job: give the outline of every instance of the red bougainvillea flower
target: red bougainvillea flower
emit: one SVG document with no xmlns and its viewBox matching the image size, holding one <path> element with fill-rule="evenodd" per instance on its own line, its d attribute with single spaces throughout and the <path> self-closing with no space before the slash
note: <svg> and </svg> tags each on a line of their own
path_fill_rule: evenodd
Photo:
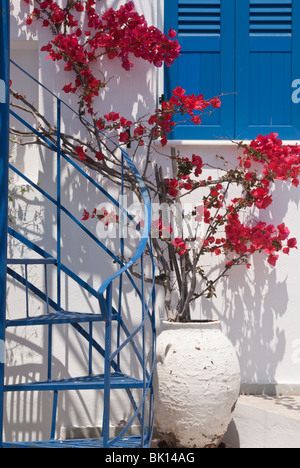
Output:
<svg viewBox="0 0 300 468">
<path fill-rule="evenodd" d="M 85 149 L 81 146 L 77 146 L 75 149 L 76 152 L 80 160 L 86 160 L 86 156 L 87 150 L 88 149 L 84 150 Z"/>
<path fill-rule="evenodd" d="M 167 179 L 168 191 L 168 193 L 170 196 L 175 198 L 178 194 L 179 193 L 179 189 L 178 188 L 179 184 L 178 180 L 174 178 L 175 179 L 171 180 Z"/>
<path fill-rule="evenodd" d="M 291 248 L 296 248 L 297 250 L 297 240 L 296 238 L 292 238 L 288 240 L 288 247 Z"/>
<path fill-rule="evenodd" d="M 277 255 L 273 255 L 273 254 L 269 256 L 268 261 L 269 264 L 275 267 L 277 262 L 279 258 L 279 256 Z"/>
<path fill-rule="evenodd" d="M 172 245 L 174 245 L 179 256 L 182 256 L 188 253 L 189 251 L 189 250 L 186 244 L 183 240 L 183 239 L 179 237 L 172 241 Z"/>
<path fill-rule="evenodd" d="M 168 136 L 175 128 L 176 115 L 197 125 L 201 124 L 201 113 L 210 108 L 219 109 L 222 101 L 217 97 L 205 101 L 203 94 L 189 94 L 180 85 L 175 88 L 169 101 L 165 101 L 150 117 L 147 123 L 133 123 L 112 110 L 100 118 L 94 111 L 94 101 L 106 86 L 105 75 L 97 76 L 101 67 L 99 63 L 105 55 L 108 60 L 119 60 L 124 70 L 130 71 L 139 58 L 157 67 L 171 66 L 181 53 L 181 48 L 176 38 L 177 32 L 170 28 L 167 36 L 156 27 L 147 25 L 145 17 L 137 12 L 131 0 L 116 9 L 110 8 L 97 14 L 97 0 L 69 0 L 58 4 L 56 0 L 35 0 L 33 12 L 26 18 L 26 24 L 31 25 L 33 21 L 40 21 L 42 26 L 49 29 L 53 36 L 51 41 L 41 49 L 55 62 L 62 61 L 65 72 L 73 72 L 75 76 L 71 83 L 67 82 L 62 89 L 66 93 L 76 94 L 81 114 L 90 114 L 99 131 L 113 131 L 123 145 L 134 140 L 141 146 L 150 134 L 152 140 L 160 140 L 162 147 L 168 143 Z M 179 168 L 177 177 L 166 181 L 166 189 L 170 197 L 176 198 L 182 189 L 190 191 L 197 187 L 208 187 L 203 207 L 194 208 L 196 221 L 205 223 L 209 233 L 200 246 L 217 256 L 224 254 L 238 255 L 249 268 L 248 257 L 258 251 L 267 255 L 269 265 L 275 266 L 281 251 L 288 255 L 291 249 L 297 248 L 296 238 L 289 239 L 290 232 L 284 223 L 274 226 L 259 221 L 255 226 L 246 225 L 239 217 L 239 211 L 251 206 L 262 210 L 268 208 L 272 202 L 271 185 L 275 180 L 288 181 L 295 187 L 299 186 L 300 166 L 300 146 L 285 146 L 275 132 L 265 136 L 260 135 L 248 145 L 241 145 L 245 151 L 239 158 L 242 180 L 235 181 L 244 188 L 244 194 L 226 203 L 225 191 L 220 183 L 213 183 L 211 176 L 200 182 L 193 180 L 202 174 L 204 165 L 201 157 L 195 154 L 190 158 L 178 160 Z M 116 214 L 104 209 L 100 212 L 95 209 L 91 216 L 85 208 L 82 220 L 97 218 L 107 226 L 118 221 Z M 178 236 L 172 243 L 179 257 L 189 253 L 188 243 Z M 151 226 L 158 232 L 161 239 L 172 232 L 171 227 L 165 227 L 160 218 Z M 83 161 L 87 160 L 87 148 L 75 144 L 75 157 Z M 100 162 L 104 160 L 104 153 L 94 150 L 95 159 Z M 226 262 L 226 269 L 238 263 L 234 258 Z M 217 236 L 217 228 L 221 226 L 222 236 Z M 249 172 L 254 162 L 256 171 Z M 259 163 L 262 167 L 259 175 L 257 169 Z M 31 0 L 22 0 L 29 5 Z"/>
<path fill-rule="evenodd" d="M 197 124 L 201 124 L 201 120 L 202 121 L 199 115 L 197 115 L 192 118 L 193 123 Z"/>
<path fill-rule="evenodd" d="M 198 177 L 202 174 L 203 162 L 202 158 L 201 157 L 194 154 L 192 156 L 192 165 L 196 167 L 195 172 L 195 176 Z"/>
<path fill-rule="evenodd" d="M 176 97 L 181 97 L 186 94 L 186 90 L 185 90 L 181 87 L 179 86 L 173 90 L 173 95 Z"/>
<path fill-rule="evenodd" d="M 120 143 L 126 143 L 128 141 L 129 137 L 129 132 L 121 132 L 119 136 L 119 139 Z"/>
<path fill-rule="evenodd" d="M 181 47 L 175 38 L 177 33 L 171 28 L 168 36 L 155 27 L 148 25 L 143 15 L 137 13 L 133 2 L 128 2 L 116 9 L 109 8 L 102 14 L 97 14 L 96 0 L 88 0 L 84 1 L 76 0 L 64 2 L 65 6 L 61 6 L 54 0 L 36 1 L 39 8 L 35 8 L 27 20 L 28 25 L 32 24 L 33 19 L 41 21 L 43 27 L 48 27 L 55 36 L 51 42 L 41 50 L 49 52 L 49 57 L 54 61 L 64 60 L 67 64 L 66 70 L 75 72 L 79 80 L 78 86 L 72 88 L 69 92 L 79 93 L 81 101 L 85 104 L 92 115 L 94 98 L 99 95 L 102 83 L 89 68 L 90 64 L 97 63 L 100 57 L 105 55 L 111 60 L 118 58 L 121 62 L 123 69 L 130 71 L 134 65 L 130 58 L 142 59 L 159 67 L 165 65 L 169 67 L 173 64 L 176 58 L 180 55 Z M 27 4 L 30 0 L 24 0 Z"/>
<path fill-rule="evenodd" d="M 218 98 L 213 98 L 210 102 L 211 106 L 215 108 L 220 108 L 222 103 L 221 104 L 221 100 Z"/>
<path fill-rule="evenodd" d="M 177 32 L 171 28 L 170 27 L 169 33 L 170 34 L 168 34 L 171 39 L 173 39 L 177 36 Z"/>
<path fill-rule="evenodd" d="M 102 161 L 105 159 L 105 155 L 101 152 L 96 152 L 95 155 L 96 159 L 101 162 Z"/>
<path fill-rule="evenodd" d="M 290 234 L 290 230 L 286 227 L 284 223 L 278 226 L 277 227 L 279 231 L 279 236 L 277 237 L 281 240 L 286 240 L 288 238 Z"/>
<path fill-rule="evenodd" d="M 89 212 L 85 209 L 84 208 L 83 218 L 80 220 L 84 221 L 88 220 L 90 216 Z"/>
<path fill-rule="evenodd" d="M 115 112 L 111 112 L 108 114 L 104 115 L 104 117 L 108 122 L 112 121 L 116 121 L 120 119 L 120 114 Z"/>
<path fill-rule="evenodd" d="M 66 94 L 70 93 L 74 93 L 72 92 L 76 91 L 76 88 L 71 85 L 73 84 L 69 84 L 65 85 L 62 89 Z"/>
</svg>

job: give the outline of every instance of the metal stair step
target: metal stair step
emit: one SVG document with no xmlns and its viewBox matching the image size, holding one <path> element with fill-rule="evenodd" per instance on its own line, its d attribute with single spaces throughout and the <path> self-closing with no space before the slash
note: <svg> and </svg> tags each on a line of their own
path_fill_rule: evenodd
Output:
<svg viewBox="0 0 300 468">
<path fill-rule="evenodd" d="M 35 442 L 12 442 L 3 444 L 3 448 L 103 448 L 103 439 L 102 438 L 98 439 L 60 440 L 54 440 Z M 117 441 L 110 446 L 113 448 L 142 448 L 142 436 L 130 436 L 128 437 L 124 437 Z M 146 444 L 150 442 L 145 440 Z"/>
<path fill-rule="evenodd" d="M 48 265 L 52 264 L 56 265 L 57 263 L 57 259 L 51 258 L 43 258 L 33 259 L 21 258 L 19 259 L 7 259 L 7 265 Z"/>
<path fill-rule="evenodd" d="M 6 320 L 6 327 L 24 326 L 43 325 L 63 324 L 70 323 L 78 323 L 97 322 L 101 322 L 105 320 L 100 313 L 95 314 L 64 311 L 59 312 L 55 312 L 38 316 L 26 317 L 19 319 L 10 320 Z M 112 316 L 112 320 L 118 320 L 118 316 L 116 314 Z"/>
<path fill-rule="evenodd" d="M 51 391 L 82 390 L 87 390 L 104 389 L 105 383 L 105 378 L 104 374 L 87 376 L 57 380 L 53 380 L 37 382 L 30 382 L 17 384 L 5 385 L 4 390 L 5 392 L 24 391 Z M 111 373 L 110 389 L 142 388 L 144 387 L 143 381 L 119 372 Z"/>
</svg>

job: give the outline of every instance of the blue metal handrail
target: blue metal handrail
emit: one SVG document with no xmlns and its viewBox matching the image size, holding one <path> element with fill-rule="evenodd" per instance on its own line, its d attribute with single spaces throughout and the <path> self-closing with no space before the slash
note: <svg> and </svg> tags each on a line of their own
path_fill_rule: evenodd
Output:
<svg viewBox="0 0 300 468">
<path fill-rule="evenodd" d="M 19 170 L 10 165 L 10 169 L 56 206 L 57 214 L 57 257 L 53 262 L 57 269 L 57 301 L 50 299 L 47 294 L 40 291 L 26 279 L 9 268 L 8 272 L 28 289 L 36 294 L 56 311 L 63 311 L 61 304 L 61 273 L 64 272 L 92 295 L 98 299 L 101 313 L 105 323 L 105 348 L 98 344 L 92 336 L 92 321 L 88 333 L 79 323 L 73 322 L 72 326 L 90 342 L 90 359 L 93 347 L 104 359 L 105 368 L 104 377 L 104 408 L 102 442 L 104 447 L 115 447 L 117 443 L 123 444 L 126 433 L 136 418 L 140 421 L 142 434 L 141 441 L 141 447 L 147 446 L 150 442 L 152 434 L 154 413 L 154 406 L 152 381 L 156 339 L 154 306 L 155 300 L 155 263 L 150 239 L 151 219 L 151 201 L 145 184 L 138 170 L 125 150 L 87 121 L 67 104 L 21 67 L 12 61 L 11 63 L 50 94 L 57 102 L 57 124 L 56 129 L 57 137 L 56 145 L 11 109 L 10 113 L 14 117 L 47 145 L 52 150 L 57 154 L 57 190 L 56 199 Z M 73 114 L 83 120 L 103 137 L 121 151 L 122 163 L 122 182 L 121 187 L 122 203 L 120 203 L 92 178 L 74 161 L 61 150 L 61 130 L 62 106 L 66 106 Z M 120 210 L 120 222 L 121 228 L 120 247 L 121 255 L 118 256 L 84 226 L 61 202 L 61 183 L 60 178 L 61 158 L 68 163 Z M 75 223 L 99 247 L 119 266 L 119 270 L 104 281 L 99 289 L 94 289 L 71 270 L 62 262 L 60 241 L 61 229 L 61 216 L 62 212 Z M 120 356 L 126 345 L 130 345 L 141 367 L 143 395 L 139 402 L 136 401 L 129 387 L 126 390 L 134 411 L 133 415 L 118 436 L 111 439 L 109 434 L 110 420 L 110 405 L 112 373 L 121 369 Z M 133 173 L 140 191 L 145 213 L 144 227 L 141 231 L 133 216 L 124 208 L 123 203 L 125 172 L 125 166 Z M 130 333 L 122 316 L 123 275 L 125 275 L 141 301 L 142 312 L 141 323 Z M 124 252 L 125 244 L 123 234 L 124 216 L 135 225 L 140 234 L 140 241 L 130 261 L 124 264 Z M 15 237 L 25 245 L 46 259 L 54 259 L 50 254 L 10 227 L 9 234 Z M 144 258 L 145 251 L 151 260 L 152 280 L 147 300 L 145 296 Z M 146 364 L 147 357 L 146 352 L 145 327 L 148 320 L 150 324 L 152 335 L 150 369 Z M 141 287 L 137 285 L 130 270 L 130 268 L 141 261 Z M 117 342 L 117 348 L 112 350 L 112 321 L 116 319 L 118 323 Z M 113 306 L 113 293 L 117 281 L 119 298 L 117 311 Z M 145 405 L 147 398 L 149 403 L 147 430 L 145 419 Z M 54 395 L 53 422 L 57 411 L 57 392 Z M 135 340 L 141 335 L 141 351 Z M 55 431 L 55 423 L 53 423 L 51 433 L 53 439 Z M 121 329 L 126 337 L 121 343 Z M 48 370 L 48 380 L 51 381 L 51 371 Z M 92 371 L 91 358 L 88 370 Z"/>
<path fill-rule="evenodd" d="M 5 324 L 6 292 L 7 242 L 8 206 L 8 167 L 9 145 L 9 58 L 10 50 L 9 46 L 10 6 L 8 0 L 0 0 L 0 101 L 0 135 L 1 141 L 0 164 L 0 183 L 1 187 L 0 198 L 0 277 L 1 280 L 0 285 L 0 429 L 4 415 L 4 410 L 3 405 L 4 399 L 3 391 L 5 368 Z M 0 447 L 2 446 L 3 436 L 1 429 L 0 434 Z"/>
</svg>

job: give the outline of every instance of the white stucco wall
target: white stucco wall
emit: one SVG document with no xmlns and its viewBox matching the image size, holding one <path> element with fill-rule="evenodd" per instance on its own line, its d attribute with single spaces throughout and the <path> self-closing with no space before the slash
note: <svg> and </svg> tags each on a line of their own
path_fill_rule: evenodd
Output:
<svg viewBox="0 0 300 468">
<path fill-rule="evenodd" d="M 242 375 L 242 383 L 261 383 L 282 384 L 296 388 L 300 381 L 300 370 L 299 347 L 300 326 L 298 308 L 300 293 L 297 285 L 300 272 L 300 250 L 295 250 L 288 255 L 280 255 L 276 268 L 271 267 L 263 256 L 254 255 L 250 271 L 243 267 L 239 267 L 230 271 L 230 277 L 219 284 L 217 298 L 213 300 L 202 299 L 196 306 L 196 312 L 202 319 L 206 317 L 220 319 L 223 325 L 223 329 L 234 345 L 240 360 Z M 294 187 L 290 188 L 286 184 L 277 183 L 273 196 L 274 201 L 267 215 L 263 210 L 259 214 L 259 219 L 277 225 L 284 221 L 291 231 L 291 235 L 299 239 L 300 233 L 299 205 L 300 199 L 299 189 Z M 186 154 L 198 154 L 213 166 L 220 165 L 216 155 L 223 155 L 226 160 L 234 163 L 237 155 L 237 150 L 235 144 L 208 142 L 193 142 L 174 144 L 176 148 Z M 194 203 L 200 202 L 195 191 L 192 199 Z M 211 176 L 215 172 L 211 170 Z"/>
<path fill-rule="evenodd" d="M 212 302 L 205 299 L 196 304 L 194 313 L 196 318 L 219 318 L 223 325 L 223 329 L 234 345 L 240 360 L 243 383 L 257 383 L 286 384 L 292 386 L 300 386 L 300 318 L 299 314 L 300 290 L 298 283 L 300 276 L 300 250 L 292 252 L 290 256 L 281 256 L 276 269 L 271 268 L 261 258 L 255 257 L 252 270 L 244 272 L 241 268 L 234 271 L 229 280 L 219 285 L 218 298 Z M 113 109 L 130 119 L 145 114 L 156 107 L 157 97 L 161 92 L 163 70 L 158 71 L 145 63 L 135 61 L 135 67 L 131 73 L 125 73 L 119 63 L 109 62 L 109 72 L 114 78 L 111 82 L 109 95 L 101 104 L 101 115 Z M 35 33 L 35 27 L 26 27 L 25 23 L 28 7 L 20 0 L 12 0 L 11 21 L 12 57 L 57 94 L 70 78 L 65 72 L 59 72 L 53 62 L 44 58 L 45 54 L 40 52 L 40 47 L 47 41 L 45 28 Z M 44 347 L 46 338 L 42 329 L 22 329 L 16 338 L 13 330 L 9 330 L 7 345 L 7 361 L 11 378 L 16 380 L 20 374 L 39 378 L 47 372 L 43 368 L 45 357 Z M 101 404 L 94 393 L 81 395 L 75 393 L 70 398 L 62 397 L 59 425 L 101 425 Z M 64 327 L 55 335 L 55 363 L 57 376 L 64 371 L 81 373 L 84 368 L 87 349 L 82 340 Z M 270 214 L 271 222 L 277 225 L 285 221 L 294 236 L 300 240 L 299 189 L 288 189 L 279 187 L 276 192 Z M 19 437 L 10 431 L 14 422 L 22 414 L 25 407 L 31 412 L 30 423 L 37 422 L 37 431 L 44 432 L 44 421 L 49 413 L 49 399 L 44 395 L 31 397 L 24 395 L 8 397 L 8 403 L 15 403 L 7 413 L 7 437 Z M 92 274 L 96 283 L 107 276 L 107 268 L 113 268 L 102 262 L 101 255 L 96 257 L 93 250 L 88 252 L 84 238 L 76 237 L 71 230 L 65 232 L 67 252 L 71 256 L 75 251 L 78 258 L 77 266 L 88 279 Z M 176 142 L 176 147 L 185 155 L 196 153 L 214 165 L 216 154 L 221 154 L 227 159 L 234 158 L 236 150 L 233 144 L 206 142 Z M 18 150 L 15 158 L 20 168 L 26 168 L 32 178 L 49 186 L 54 183 L 55 174 L 48 159 L 36 155 L 37 162 L 33 163 L 33 156 Z M 36 204 L 27 218 L 28 223 L 32 223 L 37 212 L 49 220 L 36 235 L 43 236 L 55 245 L 55 234 L 49 234 L 49 230 L 55 230 L 55 218 L 49 207 L 40 205 L 38 197 L 32 194 Z M 156 1 L 134 0 L 137 10 L 145 15 L 149 23 L 161 26 L 162 16 L 162 2 Z M 65 173 L 65 193 L 70 192 L 77 212 L 81 214 L 87 198 L 86 187 L 82 188 L 72 180 L 72 174 Z M 69 281 L 64 286 L 65 295 L 64 299 L 67 303 L 82 307 L 92 307 Z M 12 317 L 16 310 L 21 311 L 22 295 L 10 279 L 8 285 L 8 312 Z M 115 400 L 115 422 L 126 419 L 122 399 Z M 31 89 L 16 76 L 16 84 L 22 88 L 18 91 L 37 93 L 36 89 Z M 163 314 L 163 296 L 159 294 L 157 309 L 158 323 Z M 135 311 L 135 294 L 128 294 L 129 310 Z M 125 2 L 117 0 L 106 0 L 107 7 L 116 7 Z M 9 253 L 20 255 L 18 248 L 11 245 Z M 47 107 L 39 93 L 34 96 L 40 100 L 40 105 Z M 196 191 L 190 202 L 199 202 Z M 26 421 L 18 426 L 21 432 Z M 93 194 L 89 193 L 89 200 L 93 201 Z M 42 305 L 37 302 L 36 311 Z M 170 145 L 163 150 L 170 151 Z M 28 347 L 29 340 L 34 342 Z"/>
</svg>

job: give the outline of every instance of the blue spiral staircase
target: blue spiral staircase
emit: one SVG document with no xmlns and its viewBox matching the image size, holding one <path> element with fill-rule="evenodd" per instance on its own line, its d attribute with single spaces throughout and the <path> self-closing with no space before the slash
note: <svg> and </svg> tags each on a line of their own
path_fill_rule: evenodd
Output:
<svg viewBox="0 0 300 468">
<path fill-rule="evenodd" d="M 9 74 L 7 2 L 2 0 L 0 55 L 5 66 L 0 72 L 0 84 L 5 90 L 5 97 L 0 100 L 1 165 L 0 180 L 3 190 L 1 194 L 1 242 L 0 273 L 1 277 L 0 312 L 0 448 L 146 448 L 150 446 L 152 436 L 154 415 L 154 399 L 152 382 L 156 340 L 155 321 L 155 268 L 150 239 L 151 215 L 151 203 L 145 184 L 137 169 L 124 149 L 119 148 L 122 164 L 121 197 L 117 200 L 85 171 L 81 166 L 63 152 L 61 146 L 61 129 L 63 108 L 76 115 L 68 106 L 16 64 L 12 64 L 35 81 L 44 93 L 48 93 L 55 103 L 56 113 L 57 140 L 55 144 L 42 134 L 13 109 L 9 109 Z M 9 169 L 54 207 L 56 214 L 56 249 L 48 249 L 16 229 L 7 225 L 8 141 L 8 113 L 24 127 L 38 137 L 52 154 L 56 165 L 56 194 L 50 193 L 42 186 L 32 181 L 29 176 L 9 163 Z M 118 248 L 108 246 L 80 220 L 81 213 L 74 215 L 69 207 L 62 203 L 61 165 L 69 167 L 104 198 L 120 212 Z M 5 428 L 7 394 L 12 392 L 48 392 L 51 397 L 52 414 L 49 419 L 49 436 L 42 440 L 7 440 Z M 38 327 L 46 327 L 46 340 L 45 379 L 9 382 L 6 378 L 12 368 L 5 365 L 5 338 L 7 329 L 14 331 L 21 327 Z M 73 390 L 79 391 L 94 390 L 102 403 L 101 436 L 91 439 L 69 440 L 58 440 L 59 429 L 57 425 L 60 392 L 68 392 Z M 67 242 L 62 242 L 63 225 L 66 219 L 84 234 L 95 250 L 99 249 L 105 254 L 108 272 L 114 266 L 114 271 L 96 287 L 71 268 L 64 260 L 64 246 Z M 53 358 L 54 354 L 53 337 L 55 328 L 67 324 L 73 328 L 86 343 L 86 374 L 78 376 L 53 377 Z M 144 209 L 145 217 L 143 230 L 136 226 L 139 236 L 135 250 L 129 260 L 125 259 L 126 240 L 122 229 L 129 223 L 135 223 L 123 204 L 125 189 L 125 177 L 127 170 L 134 174 Z M 62 277 L 67 277 L 98 304 L 97 309 L 87 311 L 69 310 L 62 306 Z M 10 314 L 8 319 L 5 312 L 6 274 L 24 291 L 24 316 Z M 129 415 L 118 432 L 111 432 L 114 401 L 121 390 L 126 393 L 126 415 Z M 7 237 L 15 240 L 26 249 L 26 257 L 8 259 L 6 253 Z M 135 305 L 134 316 L 140 319 L 133 321 L 126 297 L 127 292 L 133 291 L 139 303 L 139 312 Z M 31 313 L 31 297 L 36 297 L 43 306 L 43 314 Z M 37 267 L 43 272 L 36 285 L 28 273 L 31 267 Z M 139 271 L 138 280 L 132 274 L 132 265 Z M 103 373 L 94 373 L 102 361 Z M 128 364 L 129 357 L 135 361 L 135 365 Z M 52 281 L 55 275 L 55 289 Z M 149 276 L 153 279 L 149 285 Z"/>
</svg>

